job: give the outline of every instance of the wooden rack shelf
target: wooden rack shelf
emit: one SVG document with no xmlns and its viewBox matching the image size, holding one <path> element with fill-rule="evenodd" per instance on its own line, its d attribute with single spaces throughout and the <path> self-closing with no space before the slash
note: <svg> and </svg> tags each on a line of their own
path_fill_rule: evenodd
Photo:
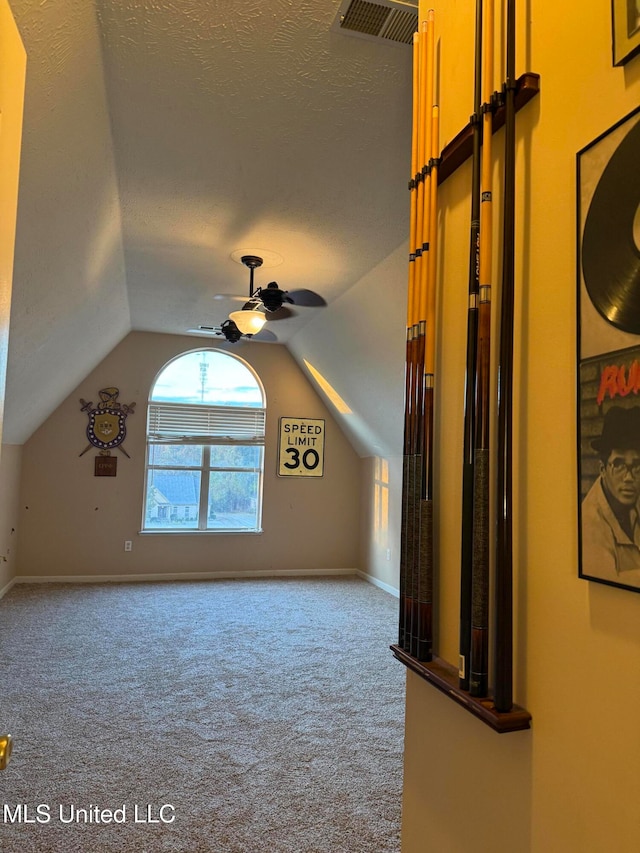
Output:
<svg viewBox="0 0 640 853">
<path fill-rule="evenodd" d="M 466 160 L 472 156 L 473 146 L 473 129 L 470 122 L 442 149 L 441 160 L 438 171 L 438 186 L 458 169 Z M 533 72 L 526 72 L 516 80 L 515 107 L 517 112 L 536 96 L 540 90 L 540 75 Z M 492 128 L 494 133 L 504 126 L 505 114 L 504 106 L 501 102 L 497 107 L 493 116 Z"/>
<path fill-rule="evenodd" d="M 439 658 L 434 658 L 430 663 L 423 663 L 414 658 L 398 645 L 391 645 L 391 649 L 395 657 L 410 669 L 429 682 L 497 732 L 502 733 L 525 730 L 530 728 L 531 716 L 527 710 L 515 704 L 510 712 L 497 712 L 491 698 L 478 698 L 470 696 L 468 692 L 460 689 L 458 672 L 452 665 Z"/>
</svg>

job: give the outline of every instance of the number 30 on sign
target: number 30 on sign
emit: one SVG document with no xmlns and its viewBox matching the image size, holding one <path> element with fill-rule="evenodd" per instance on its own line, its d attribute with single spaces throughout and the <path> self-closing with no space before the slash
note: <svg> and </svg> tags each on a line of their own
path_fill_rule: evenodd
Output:
<svg viewBox="0 0 640 853">
<path fill-rule="evenodd" d="M 307 419 L 288 417 L 280 417 L 279 434 L 278 476 L 323 477 L 324 451 L 325 421 L 321 419 Z"/>
</svg>

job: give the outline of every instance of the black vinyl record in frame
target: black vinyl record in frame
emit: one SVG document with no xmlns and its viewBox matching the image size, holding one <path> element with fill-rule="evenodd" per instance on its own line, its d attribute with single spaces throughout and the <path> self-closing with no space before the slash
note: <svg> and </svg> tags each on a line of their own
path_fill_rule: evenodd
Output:
<svg viewBox="0 0 640 853">
<path fill-rule="evenodd" d="M 579 568 L 581 578 L 640 591 L 640 107 L 577 153 L 577 174 L 578 366 Z"/>
</svg>

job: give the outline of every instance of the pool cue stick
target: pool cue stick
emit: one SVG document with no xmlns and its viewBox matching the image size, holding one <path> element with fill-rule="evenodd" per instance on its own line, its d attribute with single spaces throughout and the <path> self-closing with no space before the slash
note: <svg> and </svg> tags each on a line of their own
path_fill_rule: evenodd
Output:
<svg viewBox="0 0 640 853">
<path fill-rule="evenodd" d="M 487 696 L 488 691 L 489 645 L 489 612 L 490 534 L 489 518 L 490 494 L 490 409 L 491 393 L 490 370 L 491 338 L 492 222 L 492 95 L 494 36 L 494 0 L 484 0 L 483 9 L 484 26 L 483 57 L 483 108 L 481 201 L 478 314 L 478 336 L 476 370 L 476 413 L 474 455 L 474 512 L 473 535 L 472 591 L 470 694 L 477 697 Z"/>
<path fill-rule="evenodd" d="M 421 272 L 419 294 L 419 330 L 418 391 L 419 428 L 416 433 L 416 462 L 419 473 L 419 490 L 416 495 L 418 546 L 417 635 L 413 654 L 421 661 L 431 661 L 433 636 L 433 507 L 428 483 L 432 478 L 431 466 L 432 444 L 432 390 L 428 386 L 426 371 L 426 359 L 434 334 L 433 322 L 429 318 L 431 255 L 433 247 L 431 241 L 432 201 L 434 178 L 429 160 L 432 156 L 433 124 L 432 118 L 434 81 L 434 26 L 435 12 L 431 9 L 422 28 L 425 61 L 424 70 L 424 93 L 422 99 L 422 108 L 424 135 L 424 145 L 421 151 L 424 177 Z"/>
<path fill-rule="evenodd" d="M 406 348 L 405 371 L 405 402 L 404 425 L 401 547 L 400 560 L 400 584 L 399 645 L 405 648 L 405 638 L 410 636 L 410 601 L 408 591 L 411 585 L 409 571 L 409 494 L 410 490 L 409 473 L 410 444 L 412 431 L 411 419 L 413 412 L 412 398 L 414 379 L 412 372 L 412 334 L 414 318 L 415 288 L 416 271 L 415 258 L 417 219 L 418 128 L 419 76 L 419 35 L 416 31 L 413 38 L 413 78 L 411 176 L 409 183 L 410 197 L 410 224 Z"/>
<path fill-rule="evenodd" d="M 426 84 L 425 46 L 426 23 L 418 33 L 417 50 L 417 129 L 416 140 L 417 162 L 415 177 L 415 213 L 416 217 L 412 300 L 409 321 L 409 354 L 408 359 L 410 380 L 409 397 L 409 409 L 410 413 L 407 437 L 407 538 L 406 561 L 407 575 L 406 618 L 404 648 L 412 654 L 416 652 L 418 625 L 418 590 L 419 550 L 417 512 L 420 489 L 420 466 L 416 456 L 418 436 L 420 429 L 420 381 L 421 377 L 419 327 L 421 270 L 422 266 L 424 171 L 421 165 L 424 159 L 424 140 L 425 134 L 423 102 Z"/>
<path fill-rule="evenodd" d="M 426 327 L 424 373 L 424 422 L 423 451 L 424 455 L 420 534 L 422 567 L 420 593 L 420 609 L 418 658 L 422 661 L 431 661 L 433 652 L 433 608 L 434 564 L 433 525 L 433 474 L 434 418 L 436 284 L 437 200 L 439 116 L 438 106 L 434 104 L 432 110 L 431 156 L 429 162 L 430 177 L 429 220 L 429 246 L 426 276 Z"/>
<path fill-rule="evenodd" d="M 495 592 L 495 673 L 494 702 L 497 712 L 509 712 L 512 707 L 513 665 L 512 538 L 512 421 L 514 294 L 515 222 L 515 54 L 516 46 L 515 23 L 516 8 L 515 0 L 507 0 L 505 110 L 504 212 L 501 299 L 501 328 L 499 358 L 498 391 L 497 530 Z"/>
<path fill-rule="evenodd" d="M 471 639 L 471 600 L 472 580 L 473 506 L 475 414 L 475 384 L 477 337 L 477 305 L 479 285 L 480 207 L 481 113 L 482 37 L 482 0 L 476 0 L 474 78 L 474 110 L 471 120 L 473 134 L 471 200 L 471 214 L 466 357 L 463 458 L 460 594 L 459 675 L 459 687 L 468 691 Z"/>
</svg>

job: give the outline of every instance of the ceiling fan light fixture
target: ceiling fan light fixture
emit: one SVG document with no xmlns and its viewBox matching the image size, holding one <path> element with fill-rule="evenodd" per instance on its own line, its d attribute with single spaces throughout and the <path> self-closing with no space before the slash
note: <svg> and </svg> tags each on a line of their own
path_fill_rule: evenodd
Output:
<svg viewBox="0 0 640 853">
<path fill-rule="evenodd" d="M 254 308 L 244 308 L 239 311 L 231 312 L 228 319 L 235 324 L 242 334 L 247 335 L 253 335 L 258 333 L 263 327 L 266 322 L 266 318 L 263 312 L 259 311 Z"/>
</svg>

